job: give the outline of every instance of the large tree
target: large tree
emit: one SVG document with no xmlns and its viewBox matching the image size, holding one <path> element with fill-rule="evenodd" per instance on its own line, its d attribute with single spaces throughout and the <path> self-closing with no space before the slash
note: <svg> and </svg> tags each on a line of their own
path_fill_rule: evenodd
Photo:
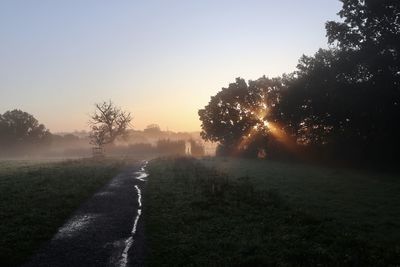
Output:
<svg viewBox="0 0 400 267">
<path fill-rule="evenodd" d="M 341 0 L 342 4 L 342 8 L 338 14 L 342 18 L 342 22 L 333 21 L 329 21 L 326 25 L 328 40 L 331 44 L 336 43 L 336 45 L 345 50 L 360 50 L 367 49 L 371 51 L 378 51 L 382 52 L 380 56 L 385 56 L 388 60 L 399 61 L 398 54 L 400 45 L 399 41 L 400 23 L 400 2 L 396 0 Z M 373 58 L 377 56 L 376 53 L 370 53 L 368 56 Z"/>
<path fill-rule="evenodd" d="M 257 141 L 259 147 L 265 147 L 266 139 L 268 131 L 264 124 L 271 108 L 273 109 L 279 96 L 278 94 L 281 84 L 280 79 L 270 79 L 263 77 L 255 81 L 251 81 L 247 84 L 245 80 L 237 78 L 235 83 L 231 83 L 227 88 L 224 88 L 213 97 L 204 109 L 199 110 L 202 130 L 201 135 L 203 139 L 214 142 L 218 142 L 220 146 L 219 151 L 225 154 L 241 153 L 251 147 L 253 147 L 251 144 Z M 263 139 L 265 142 L 259 142 Z"/>
<path fill-rule="evenodd" d="M 312 57 L 303 56 L 299 61 L 298 70 L 286 79 L 286 87 L 282 94 L 282 100 L 279 104 L 279 114 L 288 131 L 295 135 L 299 141 L 318 150 L 323 150 L 332 157 L 345 159 L 365 161 L 385 161 L 394 159 L 400 147 L 399 137 L 400 128 L 397 122 L 400 118 L 400 1 L 382 0 L 343 0 L 343 6 L 339 14 L 343 18 L 341 22 L 330 21 L 326 24 L 328 40 L 332 48 L 328 50 L 320 50 Z"/>
<path fill-rule="evenodd" d="M 301 146 L 300 150 L 315 153 L 319 156 L 325 155 L 330 159 L 336 159 L 366 162 L 384 162 L 395 161 L 400 147 L 400 125 L 396 122 L 400 121 L 400 0 L 342 0 L 343 6 L 339 13 L 341 22 L 329 21 L 326 25 L 329 49 L 321 49 L 313 56 L 302 56 L 296 71 L 279 79 L 269 80 L 264 78 L 247 85 L 245 81 L 240 79 L 214 96 L 206 107 L 199 112 L 202 123 L 202 137 L 208 140 L 219 142 L 222 147 L 237 148 L 253 129 L 260 129 L 257 134 L 265 132 L 265 120 L 278 122 L 283 135 L 293 137 L 297 143 L 296 150 Z M 265 104 L 266 117 L 260 119 L 261 106 Z M 276 88 L 277 90 L 266 90 L 267 94 L 258 88 Z M 264 96 L 273 103 L 259 100 Z M 260 87 L 260 80 L 264 81 L 265 85 Z M 251 138 L 256 141 L 264 138 Z"/>
<path fill-rule="evenodd" d="M 95 104 L 95 110 L 90 119 L 89 124 L 91 128 L 90 137 L 90 143 L 100 148 L 107 144 L 113 143 L 117 138 L 123 136 L 130 125 L 132 118 L 130 113 L 116 106 L 110 101 L 106 102 L 105 101 L 101 103 Z"/>
</svg>

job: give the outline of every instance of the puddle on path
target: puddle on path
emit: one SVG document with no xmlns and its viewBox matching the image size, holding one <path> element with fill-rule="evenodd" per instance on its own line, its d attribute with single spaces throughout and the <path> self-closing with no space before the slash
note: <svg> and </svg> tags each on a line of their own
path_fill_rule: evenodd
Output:
<svg viewBox="0 0 400 267">
<path fill-rule="evenodd" d="M 89 228 L 89 225 L 93 223 L 100 215 L 98 214 L 87 214 L 83 215 L 79 215 L 74 217 L 70 220 L 63 226 L 60 228 L 55 236 L 55 239 L 69 238 L 74 236 L 79 233 L 79 232 L 88 228 Z"/>
</svg>

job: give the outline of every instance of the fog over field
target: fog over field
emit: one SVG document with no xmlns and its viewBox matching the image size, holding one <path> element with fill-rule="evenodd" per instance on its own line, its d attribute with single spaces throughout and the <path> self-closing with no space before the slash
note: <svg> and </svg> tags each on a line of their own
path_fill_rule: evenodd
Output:
<svg viewBox="0 0 400 267">
<path fill-rule="evenodd" d="M 217 266 L 400 266 L 400 0 L 262 0 L 152 0 L 146 1 L 68 0 L 1 0 L 0 5 L 0 267 L 50 267 Z"/>
<path fill-rule="evenodd" d="M 5 113 L 0 122 L 1 131 L 0 136 L 0 143 L 2 147 L 0 154 L 0 158 L 5 159 L 57 159 L 68 158 L 91 157 L 94 146 L 91 142 L 91 133 L 86 131 L 81 131 L 57 133 L 52 133 L 41 124 L 30 114 L 19 110 L 15 110 Z M 200 136 L 200 132 L 182 132 L 162 131 L 157 124 L 150 124 L 142 131 L 138 130 L 128 129 L 111 143 L 103 144 L 108 153 L 115 155 L 123 156 L 140 153 L 181 155 L 192 154 L 191 147 L 194 146 L 194 153 L 198 156 L 215 154 L 215 149 L 216 145 L 209 143 L 203 141 Z M 196 151 L 196 145 L 200 147 L 201 151 Z"/>
</svg>

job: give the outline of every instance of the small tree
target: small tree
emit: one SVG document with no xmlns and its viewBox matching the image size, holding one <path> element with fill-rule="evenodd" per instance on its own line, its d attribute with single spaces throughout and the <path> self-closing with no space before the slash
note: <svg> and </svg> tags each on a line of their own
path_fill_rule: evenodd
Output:
<svg viewBox="0 0 400 267">
<path fill-rule="evenodd" d="M 101 103 L 95 104 L 95 111 L 90 117 L 89 125 L 91 129 L 90 136 L 90 143 L 96 147 L 94 148 L 101 152 L 104 146 L 104 145 L 112 143 L 116 140 L 115 139 L 125 134 L 127 129 L 130 125 L 132 118 L 130 113 L 122 110 L 121 108 L 117 107 L 110 101 L 106 102 L 105 101 Z"/>
</svg>

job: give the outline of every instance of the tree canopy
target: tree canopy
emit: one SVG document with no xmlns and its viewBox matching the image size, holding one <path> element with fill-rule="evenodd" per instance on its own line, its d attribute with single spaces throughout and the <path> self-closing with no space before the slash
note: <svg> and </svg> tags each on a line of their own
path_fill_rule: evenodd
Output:
<svg viewBox="0 0 400 267">
<path fill-rule="evenodd" d="M 400 116 L 400 0 L 342 0 L 343 5 L 340 13 L 341 22 L 329 21 L 326 25 L 329 49 L 321 49 L 312 56 L 302 56 L 295 72 L 284 75 L 280 78 L 268 79 L 264 77 L 248 84 L 242 79 L 237 79 L 235 83 L 217 93 L 206 107 L 198 112 L 202 123 L 202 138 L 220 143 L 221 147 L 237 147 L 252 129 L 258 129 L 257 133 L 271 138 L 271 127 L 262 127 L 265 122 L 275 122 L 286 135 L 293 138 L 301 149 L 316 154 L 319 158 L 323 155 L 329 158 L 363 162 L 394 161 L 400 147 L 400 127 L 398 123 Z M 260 120 L 260 113 L 267 116 Z"/>
<path fill-rule="evenodd" d="M 41 125 L 34 116 L 26 112 L 16 109 L 4 112 L 0 117 L 0 150 L 4 153 L 13 153 L 26 151 L 35 147 L 39 147 L 50 142 L 50 133 L 42 123 Z"/>
<path fill-rule="evenodd" d="M 220 143 L 222 149 L 226 150 L 227 153 L 238 153 L 247 149 L 249 144 L 246 140 L 251 136 L 253 140 L 256 134 L 266 138 L 256 138 L 265 141 L 264 144 L 260 144 L 260 148 L 264 148 L 266 141 L 268 128 L 264 125 L 267 119 L 269 111 L 267 108 L 272 109 L 279 97 L 278 94 L 281 84 L 280 79 L 270 79 L 263 77 L 255 81 L 251 81 L 247 84 L 244 79 L 237 78 L 235 83 L 231 83 L 227 88 L 223 88 L 217 95 L 212 97 L 208 105 L 203 109 L 199 110 L 199 115 L 202 122 L 202 130 L 201 134 L 202 138 L 206 140 Z"/>
<path fill-rule="evenodd" d="M 131 114 L 114 105 L 111 101 L 95 104 L 95 110 L 90 119 L 89 124 L 91 128 L 90 136 L 91 144 L 101 147 L 107 144 L 113 143 L 115 139 L 124 135 L 126 131 L 129 126 L 132 119 Z"/>
</svg>

